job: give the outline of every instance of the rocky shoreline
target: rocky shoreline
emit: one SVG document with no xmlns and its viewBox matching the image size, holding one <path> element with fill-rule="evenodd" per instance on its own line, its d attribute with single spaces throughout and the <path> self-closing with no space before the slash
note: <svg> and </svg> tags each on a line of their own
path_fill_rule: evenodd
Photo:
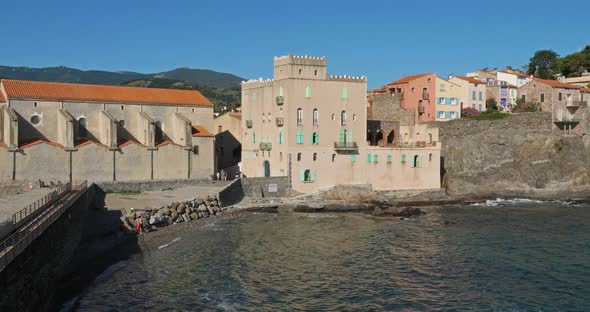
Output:
<svg viewBox="0 0 590 312">
<path fill-rule="evenodd" d="M 219 200 L 216 196 L 209 195 L 180 202 L 173 202 L 164 207 L 149 209 L 137 209 L 131 208 L 129 212 L 121 219 L 127 227 L 138 232 L 146 232 L 155 231 L 159 228 L 166 227 L 173 224 L 184 223 L 216 216 L 222 213 Z"/>
</svg>

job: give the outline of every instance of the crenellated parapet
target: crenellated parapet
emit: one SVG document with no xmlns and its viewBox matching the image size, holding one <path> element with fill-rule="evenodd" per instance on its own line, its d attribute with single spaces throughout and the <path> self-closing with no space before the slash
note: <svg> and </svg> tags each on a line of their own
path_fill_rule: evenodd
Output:
<svg viewBox="0 0 590 312">
<path fill-rule="evenodd" d="M 346 81 L 361 82 L 365 82 L 367 81 L 367 77 L 365 76 L 359 76 L 341 75 L 329 75 L 328 80 L 341 81 Z"/>
<path fill-rule="evenodd" d="M 279 56 L 274 58 L 274 66 L 291 65 L 296 65 L 319 66 L 327 66 L 327 58 L 324 56 L 319 57 L 315 56 L 310 56 L 306 55 L 300 56 L 289 54 L 285 56 Z"/>
<path fill-rule="evenodd" d="M 260 78 L 258 79 L 252 79 L 245 81 L 241 81 L 242 89 L 249 89 L 272 85 L 274 81 L 274 79 L 267 78 L 267 79 Z"/>
</svg>

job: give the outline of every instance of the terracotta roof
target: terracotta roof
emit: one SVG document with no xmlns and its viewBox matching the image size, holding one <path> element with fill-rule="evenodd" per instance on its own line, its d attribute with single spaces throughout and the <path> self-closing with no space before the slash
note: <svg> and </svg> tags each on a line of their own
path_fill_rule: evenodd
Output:
<svg viewBox="0 0 590 312">
<path fill-rule="evenodd" d="M 44 139 L 40 139 L 35 138 L 27 140 L 19 143 L 19 147 L 22 149 L 36 145 L 44 143 L 45 144 L 47 144 L 58 147 L 63 148 L 63 145 L 59 144 L 60 143 L 49 141 Z"/>
<path fill-rule="evenodd" d="M 486 82 L 472 77 L 454 76 L 456 78 L 466 81 L 470 83 L 477 84 L 485 84 Z"/>
<path fill-rule="evenodd" d="M 562 88 L 575 89 L 579 89 L 582 87 L 575 85 L 569 84 L 554 80 L 549 80 L 537 78 L 534 78 L 534 80 L 547 85 L 554 87 Z"/>
<path fill-rule="evenodd" d="M 120 139 L 119 141 L 118 139 L 117 146 L 119 147 L 123 147 L 127 146 L 131 144 L 135 144 L 143 146 L 145 145 L 139 143 L 139 142 L 133 140 L 125 139 Z"/>
<path fill-rule="evenodd" d="M 427 73 L 425 74 L 420 74 L 416 75 L 408 76 L 396 81 L 389 83 L 388 86 L 393 85 L 409 83 L 409 82 L 422 77 L 432 74 L 433 73 Z"/>
<path fill-rule="evenodd" d="M 156 143 L 156 147 L 159 147 L 157 148 L 164 146 L 169 145 L 167 144 L 172 144 L 177 146 L 181 146 L 182 148 L 182 145 L 177 144 L 173 142 L 170 140 L 165 140 L 161 142 L 160 141 L 157 145 Z"/>
<path fill-rule="evenodd" d="M 60 101 L 65 100 L 87 101 L 123 103 L 160 104 L 175 105 L 199 105 L 214 106 L 211 102 L 198 91 L 190 90 L 163 89 L 97 85 L 76 84 L 48 82 L 3 79 L 1 82 L 4 86 L 6 92 L 7 98 L 22 98 L 33 99 L 56 100 Z"/>
<path fill-rule="evenodd" d="M 192 136 L 195 137 L 213 137 L 213 134 L 212 134 L 206 130 L 203 126 L 199 125 L 193 125 L 192 130 Z"/>
<path fill-rule="evenodd" d="M 590 88 L 581 88 L 580 91 L 585 92 L 590 92 Z"/>
<path fill-rule="evenodd" d="M 2 92 L 0 90 L 0 103 L 2 103 L 6 102 L 6 100 Z"/>
<path fill-rule="evenodd" d="M 97 142 L 86 139 L 82 139 L 77 141 L 73 145 L 77 148 L 85 146 L 92 144 L 95 144 L 103 147 L 107 147 L 107 145 Z"/>
</svg>

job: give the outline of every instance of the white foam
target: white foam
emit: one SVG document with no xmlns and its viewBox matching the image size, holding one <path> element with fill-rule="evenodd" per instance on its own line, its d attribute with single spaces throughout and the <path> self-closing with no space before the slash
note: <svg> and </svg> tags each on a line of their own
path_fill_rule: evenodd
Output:
<svg viewBox="0 0 590 312">
<path fill-rule="evenodd" d="M 181 237 L 178 237 L 176 238 L 170 242 L 166 244 L 159 246 L 158 249 L 162 249 L 167 247 L 181 240 Z"/>
</svg>

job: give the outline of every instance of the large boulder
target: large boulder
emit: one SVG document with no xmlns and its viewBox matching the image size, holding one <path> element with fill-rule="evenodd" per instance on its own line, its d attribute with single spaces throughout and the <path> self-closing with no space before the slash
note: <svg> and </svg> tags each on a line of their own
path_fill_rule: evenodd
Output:
<svg viewBox="0 0 590 312">
<path fill-rule="evenodd" d="M 425 214 L 422 210 L 416 207 L 405 207 L 401 208 L 395 207 L 378 207 L 374 209 L 372 214 L 375 216 L 391 216 L 407 218 L 411 217 L 418 216 Z"/>
</svg>

